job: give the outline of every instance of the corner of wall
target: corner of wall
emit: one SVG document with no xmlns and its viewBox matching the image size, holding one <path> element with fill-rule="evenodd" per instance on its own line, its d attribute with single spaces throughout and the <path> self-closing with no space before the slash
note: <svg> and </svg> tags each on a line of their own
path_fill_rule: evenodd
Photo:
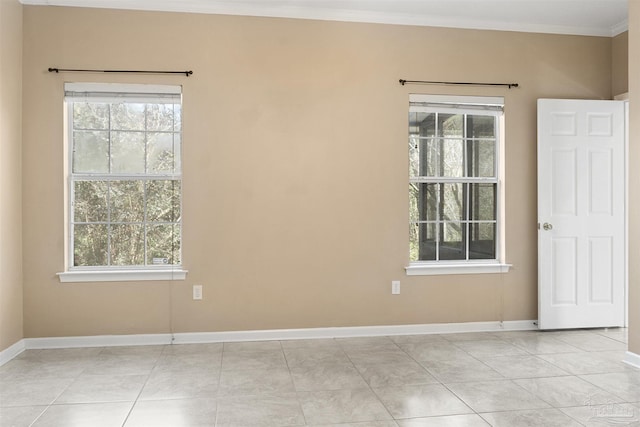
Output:
<svg viewBox="0 0 640 427">
<path fill-rule="evenodd" d="M 24 337 L 22 254 L 22 78 L 23 5 L 17 0 L 0 0 L 0 160 L 0 352 L 9 351 L 14 353 Z"/>
<path fill-rule="evenodd" d="M 628 68 L 629 66 L 628 31 L 627 31 L 612 38 L 611 41 L 612 46 L 611 51 L 612 74 L 611 81 L 612 95 L 615 96 L 628 92 L 629 88 L 629 79 Z"/>
</svg>

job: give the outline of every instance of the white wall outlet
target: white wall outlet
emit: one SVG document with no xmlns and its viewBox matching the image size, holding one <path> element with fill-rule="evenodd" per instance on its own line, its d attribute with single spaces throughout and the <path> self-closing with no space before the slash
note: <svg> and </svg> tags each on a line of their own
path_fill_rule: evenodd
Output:
<svg viewBox="0 0 640 427">
<path fill-rule="evenodd" d="M 193 300 L 202 300 L 203 296 L 202 289 L 202 285 L 193 285 Z"/>
<path fill-rule="evenodd" d="M 392 293 L 393 295 L 397 295 L 400 294 L 400 281 L 392 281 Z"/>
</svg>

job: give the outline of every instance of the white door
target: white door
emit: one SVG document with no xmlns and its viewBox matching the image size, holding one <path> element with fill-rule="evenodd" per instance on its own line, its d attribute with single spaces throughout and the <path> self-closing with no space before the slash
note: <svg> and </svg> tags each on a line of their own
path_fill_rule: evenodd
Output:
<svg viewBox="0 0 640 427">
<path fill-rule="evenodd" d="M 624 103 L 619 101 L 564 100 L 540 99 L 538 103 L 538 318 L 540 329 L 552 329 L 623 326 L 625 317 L 625 152 Z"/>
</svg>

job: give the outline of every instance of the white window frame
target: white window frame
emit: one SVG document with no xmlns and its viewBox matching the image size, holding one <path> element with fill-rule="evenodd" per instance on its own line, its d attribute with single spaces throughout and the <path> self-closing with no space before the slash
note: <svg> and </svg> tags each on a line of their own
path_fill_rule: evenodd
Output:
<svg viewBox="0 0 640 427">
<path fill-rule="evenodd" d="M 471 180 L 467 178 L 455 179 L 449 179 L 440 177 L 427 181 L 436 183 L 449 182 L 490 182 L 497 184 L 496 199 L 496 238 L 495 247 L 496 255 L 495 259 L 483 260 L 463 260 L 411 261 L 405 269 L 407 275 L 439 275 L 462 274 L 507 273 L 512 265 L 505 263 L 504 223 L 504 174 L 505 170 L 504 157 L 504 98 L 497 97 L 452 96 L 439 95 L 409 94 L 409 113 L 418 111 L 463 114 L 473 114 L 482 111 L 486 115 L 495 115 L 498 129 L 496 136 L 495 162 L 496 178 L 489 179 L 475 178 Z M 425 180 L 409 177 L 409 183 L 423 182 Z M 465 242 L 465 249 L 468 250 L 469 242 Z M 416 107 L 417 102 L 425 106 Z"/>
<path fill-rule="evenodd" d="M 111 102 L 125 96 L 128 100 L 135 100 L 139 93 L 140 102 L 148 102 L 152 98 L 160 99 L 164 97 L 174 98 L 181 97 L 182 88 L 178 86 L 132 84 L 89 83 L 65 83 L 65 112 L 66 122 L 65 135 L 67 154 L 66 173 L 67 177 L 66 204 L 66 222 L 65 231 L 67 238 L 66 242 L 65 271 L 57 274 L 61 282 L 92 282 L 115 281 L 146 281 L 185 280 L 187 271 L 183 269 L 182 264 L 166 265 L 120 266 L 73 266 L 74 252 L 73 211 L 73 186 L 76 179 L 89 178 L 100 178 L 105 181 L 114 180 L 146 181 L 153 180 L 176 180 L 182 187 L 182 170 L 178 173 L 156 174 L 151 175 L 143 174 L 72 174 L 73 159 L 72 142 L 69 135 L 72 130 L 72 115 L 69 111 L 72 107 L 72 101 L 80 101 L 87 99 L 94 101 L 103 99 L 107 102 Z M 91 93 L 91 97 L 82 98 L 85 93 Z M 177 225 L 182 236 L 182 223 Z M 179 202 L 182 204 L 182 195 Z"/>
</svg>

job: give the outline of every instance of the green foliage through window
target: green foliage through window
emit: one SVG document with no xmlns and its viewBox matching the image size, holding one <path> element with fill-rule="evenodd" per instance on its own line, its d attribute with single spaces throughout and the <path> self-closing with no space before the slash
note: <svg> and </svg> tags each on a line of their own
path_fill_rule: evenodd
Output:
<svg viewBox="0 0 640 427">
<path fill-rule="evenodd" d="M 72 97 L 68 98 L 71 175 L 71 200 L 70 223 L 72 267 L 151 267 L 181 264 L 181 103 L 178 95 L 169 101 L 162 99 L 108 99 L 98 96 L 80 101 Z"/>
</svg>

